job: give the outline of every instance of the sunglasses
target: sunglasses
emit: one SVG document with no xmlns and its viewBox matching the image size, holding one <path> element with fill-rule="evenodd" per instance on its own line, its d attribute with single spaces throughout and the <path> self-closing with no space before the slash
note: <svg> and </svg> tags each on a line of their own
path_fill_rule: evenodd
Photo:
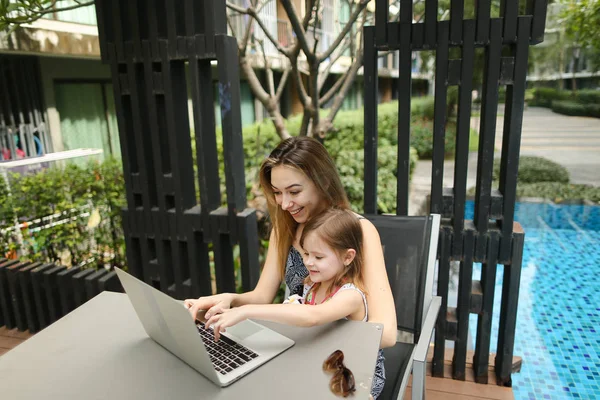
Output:
<svg viewBox="0 0 600 400">
<path fill-rule="evenodd" d="M 326 359 L 323 364 L 323 370 L 334 374 L 330 382 L 330 390 L 336 395 L 346 397 L 355 391 L 355 382 L 353 373 L 343 365 L 344 355 L 341 350 L 336 350 L 330 355 Z"/>
</svg>

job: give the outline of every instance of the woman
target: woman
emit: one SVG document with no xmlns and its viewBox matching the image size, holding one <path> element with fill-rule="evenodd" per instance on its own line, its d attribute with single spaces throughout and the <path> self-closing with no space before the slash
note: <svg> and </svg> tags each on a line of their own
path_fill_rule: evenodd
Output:
<svg viewBox="0 0 600 400">
<path fill-rule="evenodd" d="M 199 310 L 207 310 L 206 319 L 229 308 L 249 304 L 263 304 L 272 303 L 282 280 L 286 282 L 291 294 L 302 295 L 303 283 L 308 271 L 302 260 L 302 250 L 299 242 L 305 223 L 313 216 L 330 207 L 349 209 L 350 205 L 333 162 L 326 150 L 317 140 L 306 137 L 292 137 L 280 143 L 263 163 L 260 172 L 260 183 L 268 202 L 268 209 L 273 225 L 265 264 L 258 283 L 254 290 L 243 294 L 226 293 L 184 301 L 194 318 Z M 361 224 L 363 236 L 364 281 L 369 307 L 369 321 L 384 324 L 381 347 L 392 347 L 396 342 L 396 317 L 394 303 L 385 267 L 379 234 L 373 224 L 357 214 Z"/>
</svg>

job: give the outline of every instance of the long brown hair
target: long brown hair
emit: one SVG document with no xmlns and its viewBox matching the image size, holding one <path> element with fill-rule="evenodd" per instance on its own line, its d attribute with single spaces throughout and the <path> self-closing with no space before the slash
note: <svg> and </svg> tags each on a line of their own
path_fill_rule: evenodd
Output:
<svg viewBox="0 0 600 400">
<path fill-rule="evenodd" d="M 343 258 L 345 252 L 349 249 L 354 249 L 356 253 L 354 259 L 340 272 L 335 277 L 326 294 L 330 294 L 333 289 L 347 283 L 352 283 L 364 292 L 364 287 L 362 275 L 364 262 L 363 257 L 363 237 L 362 228 L 358 218 L 352 211 L 334 208 L 330 208 L 316 216 L 306 223 L 300 239 L 300 245 L 304 248 L 304 241 L 309 234 L 316 234 L 320 240 L 324 242 L 330 249 L 337 253 L 338 257 Z"/>
<path fill-rule="evenodd" d="M 320 197 L 324 200 L 323 209 L 334 207 L 349 209 L 350 205 L 335 165 L 324 146 L 318 140 L 308 137 L 291 137 L 281 142 L 262 163 L 259 175 L 261 187 L 266 197 L 268 209 L 278 246 L 278 254 L 281 276 L 284 276 L 288 254 L 298 225 L 288 211 L 283 211 L 276 201 L 271 183 L 271 175 L 272 169 L 278 166 L 286 166 L 294 168 L 301 172 L 313 182 L 320 193 Z"/>
</svg>

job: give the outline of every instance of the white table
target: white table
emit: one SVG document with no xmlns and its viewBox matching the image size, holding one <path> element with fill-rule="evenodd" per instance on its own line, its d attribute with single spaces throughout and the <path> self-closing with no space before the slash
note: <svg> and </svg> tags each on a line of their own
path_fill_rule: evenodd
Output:
<svg viewBox="0 0 600 400">
<path fill-rule="evenodd" d="M 291 399 L 311 400 L 336 398 L 329 390 L 330 375 L 322 371 L 322 363 L 331 352 L 340 348 L 344 353 L 346 366 L 353 372 L 356 382 L 355 399 L 368 399 L 382 332 L 382 325 L 353 321 L 340 321 L 319 327 L 301 328 L 260 321 L 265 325 L 294 340 L 294 346 L 228 387 L 221 389 L 149 338 L 143 329 L 126 294 L 104 292 L 7 353 L 0 357 L 0 397 L 4 399 L 196 399 Z"/>
</svg>

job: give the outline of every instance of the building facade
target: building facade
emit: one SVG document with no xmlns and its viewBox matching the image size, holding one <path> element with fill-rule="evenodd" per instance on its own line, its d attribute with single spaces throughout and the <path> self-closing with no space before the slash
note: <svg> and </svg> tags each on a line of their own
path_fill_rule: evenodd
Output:
<svg viewBox="0 0 600 400">
<path fill-rule="evenodd" d="M 0 159 L 13 159 L 78 148 L 101 148 L 105 155 L 120 157 L 120 151 L 109 67 L 101 63 L 94 5 L 47 15 L 34 23 L 22 26 L 10 34 L 0 33 L 0 155 Z M 318 25 L 309 35 L 319 35 L 318 47 L 323 51 L 332 43 L 349 18 L 350 11 L 346 0 L 323 0 Z M 281 45 L 287 46 L 295 39 L 287 15 L 279 1 L 272 0 L 260 10 L 260 17 L 265 26 Z M 261 41 L 265 54 L 250 54 L 251 63 L 259 73 L 259 79 L 267 79 L 260 71 L 267 56 L 275 74 L 275 79 L 281 76 L 284 63 L 275 46 L 266 39 L 258 24 L 254 23 L 254 40 Z M 385 54 L 379 60 L 380 74 L 380 102 L 390 101 L 397 97 L 395 81 L 398 75 L 396 54 Z M 261 103 L 253 95 L 248 82 L 242 81 L 241 85 L 243 125 L 251 124 L 268 116 Z M 281 110 L 284 118 L 303 111 L 293 81 L 289 80 L 281 100 Z M 362 70 L 358 75 L 341 109 L 353 109 L 361 107 L 363 102 Z M 344 55 L 336 61 L 323 90 L 334 84 L 335 78 L 346 71 L 351 63 L 350 57 Z M 250 20 L 248 16 L 240 14 L 231 16 L 230 33 L 239 37 Z M 414 59 L 414 74 L 420 94 L 427 93 L 427 76 L 419 74 L 419 59 Z M 295 0 L 296 10 L 304 10 L 304 0 Z M 244 8 L 249 0 L 231 0 Z M 62 6 L 70 4 L 66 0 Z"/>
</svg>

